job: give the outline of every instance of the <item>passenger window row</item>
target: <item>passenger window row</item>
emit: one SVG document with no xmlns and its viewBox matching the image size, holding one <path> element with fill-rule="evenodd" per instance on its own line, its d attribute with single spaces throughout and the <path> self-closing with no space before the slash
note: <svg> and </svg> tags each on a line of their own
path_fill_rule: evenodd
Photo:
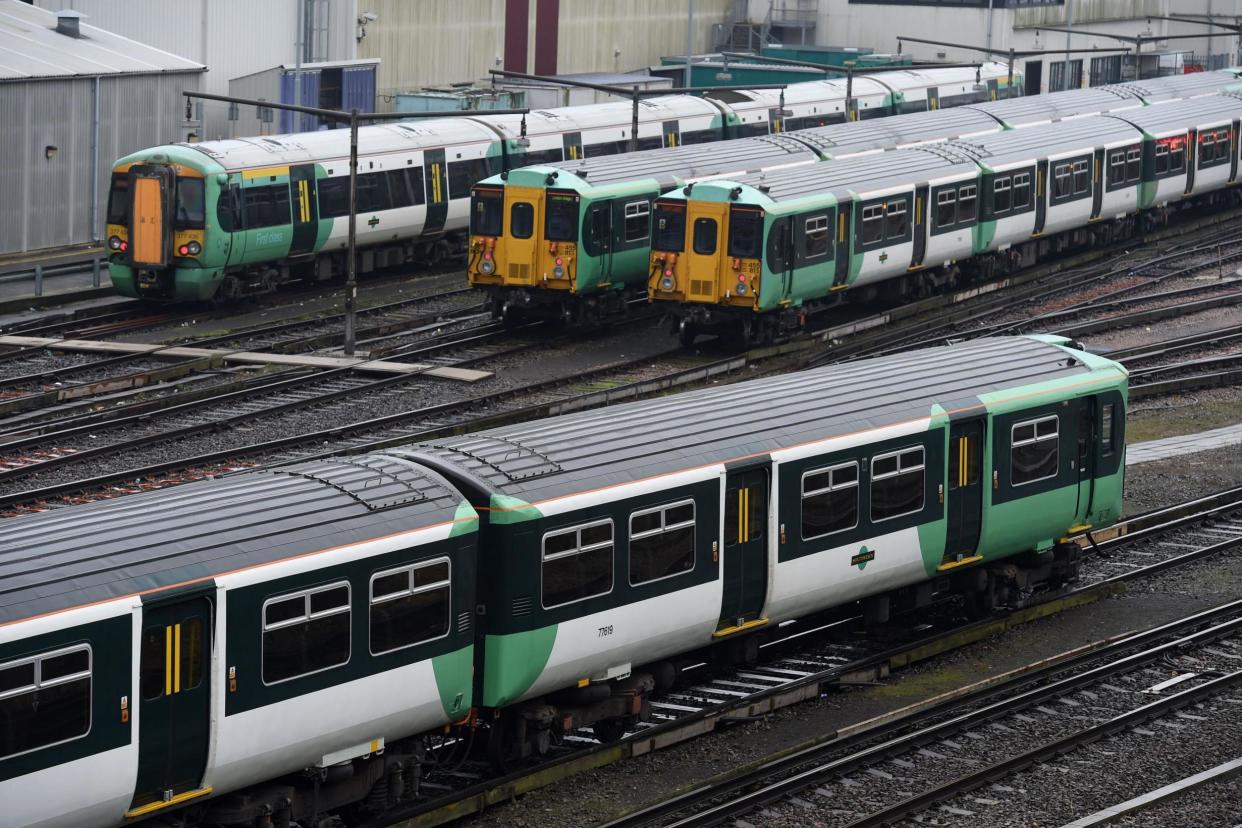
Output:
<svg viewBox="0 0 1242 828">
<path fill-rule="evenodd" d="M 1232 144 L 1229 128 L 1220 128 L 1213 130 L 1205 130 L 1199 133 L 1198 167 L 1202 168 L 1227 163 L 1230 159 Z"/>
<path fill-rule="evenodd" d="M 0 665 L 0 760 L 85 736 L 91 727 L 92 677 L 92 653 L 89 645 L 81 644 Z"/>
<path fill-rule="evenodd" d="M 908 211 L 908 197 L 897 197 L 885 201 L 862 206 L 862 218 L 860 232 L 860 241 L 863 246 L 878 245 L 883 242 L 907 242 L 910 231 Z"/>
<path fill-rule="evenodd" d="M 1053 168 L 1051 200 L 1055 203 L 1086 197 L 1090 191 L 1090 168 L 1091 160 L 1090 157 L 1055 163 Z"/>
<path fill-rule="evenodd" d="M 1108 151 L 1107 183 L 1110 190 L 1115 188 L 1137 184 L 1142 178 L 1142 147 L 1132 147 Z"/>
</svg>

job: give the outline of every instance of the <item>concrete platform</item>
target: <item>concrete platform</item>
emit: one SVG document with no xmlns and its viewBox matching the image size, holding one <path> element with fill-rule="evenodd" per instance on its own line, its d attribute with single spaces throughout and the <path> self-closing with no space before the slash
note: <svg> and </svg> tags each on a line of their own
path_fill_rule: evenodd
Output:
<svg viewBox="0 0 1242 828">
<path fill-rule="evenodd" d="M 1235 445 L 1242 444 L 1242 423 L 1197 433 L 1127 445 L 1126 466 Z"/>
<path fill-rule="evenodd" d="M 110 341 L 77 340 L 14 335 L 0 336 L 0 344 L 15 347 L 46 347 L 55 350 L 108 354 L 150 354 L 161 358 L 190 359 L 215 359 L 223 363 L 265 364 L 326 369 L 349 368 L 370 373 L 391 374 L 418 374 L 466 382 L 474 382 L 494 376 L 492 372 L 469 369 L 358 358 L 234 351 L 190 347 L 168 346 Z"/>
</svg>

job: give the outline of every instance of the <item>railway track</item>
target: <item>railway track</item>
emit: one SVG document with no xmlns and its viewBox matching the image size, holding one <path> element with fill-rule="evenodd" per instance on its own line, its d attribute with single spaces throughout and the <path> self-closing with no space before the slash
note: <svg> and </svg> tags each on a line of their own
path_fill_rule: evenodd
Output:
<svg viewBox="0 0 1242 828">
<path fill-rule="evenodd" d="M 848 611 L 809 618 L 788 627 L 782 639 L 765 644 L 759 663 L 739 668 L 722 668 L 703 661 L 683 670 L 679 688 L 652 700 L 653 719 L 614 744 L 601 744 L 590 732 L 578 732 L 556 748 L 548 760 L 502 777 L 473 781 L 487 772 L 480 763 L 456 762 L 460 775 L 429 776 L 430 798 L 370 824 L 367 828 L 417 828 L 439 825 L 590 768 L 641 755 L 691 739 L 732 722 L 745 721 L 820 695 L 839 685 L 880 680 L 890 672 L 1062 609 L 1076 606 L 1122 590 L 1126 582 L 1211 557 L 1242 546 L 1242 486 L 1128 519 L 1097 538 L 1081 540 L 1087 550 L 1079 584 L 1061 593 L 1038 593 L 1028 596 L 1023 605 L 988 619 L 963 625 L 954 613 L 920 615 L 920 623 L 931 623 L 896 640 L 892 629 L 868 638 L 859 628 L 859 618 Z M 655 812 L 641 811 L 623 825 L 643 825 Z M 1242 604 L 1235 605 L 1235 616 L 1242 620 Z"/>
</svg>

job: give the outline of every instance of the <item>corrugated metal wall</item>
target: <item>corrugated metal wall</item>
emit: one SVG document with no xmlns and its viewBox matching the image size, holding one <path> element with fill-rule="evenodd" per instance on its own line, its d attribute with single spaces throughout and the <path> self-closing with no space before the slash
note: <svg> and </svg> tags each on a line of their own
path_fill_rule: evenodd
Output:
<svg viewBox="0 0 1242 828">
<path fill-rule="evenodd" d="M 589 0 L 560 0 L 560 29 L 557 72 L 562 73 L 601 71 L 627 71 L 658 64 L 661 56 L 685 54 L 688 3 L 684 0 L 629 0 L 623 3 L 600 3 Z M 708 51 L 712 45 L 712 26 L 729 21 L 733 0 L 694 0 L 694 52 Z"/>
<path fill-rule="evenodd" d="M 231 80 L 226 93 L 233 96 L 250 99 L 275 100 L 279 97 L 281 79 L 279 67 Z M 232 137 L 274 134 L 279 131 L 279 112 L 273 111 L 273 119 L 271 123 L 264 123 L 258 117 L 255 106 L 238 106 L 238 121 L 228 122 L 229 130 L 225 133 L 226 137 Z"/>
<path fill-rule="evenodd" d="M 92 154 L 91 139 L 94 101 L 93 78 L 0 83 L 0 194 L 0 254 L 88 242 L 92 240 L 91 217 L 92 194 L 91 177 Z M 198 89 L 201 73 L 106 77 L 100 80 L 100 124 L 98 175 L 94 183 L 98 194 L 99 232 L 102 228 L 110 169 L 114 160 L 143 147 L 185 139 L 183 89 Z M 46 158 L 49 145 L 57 148 L 54 158 Z"/>
</svg>

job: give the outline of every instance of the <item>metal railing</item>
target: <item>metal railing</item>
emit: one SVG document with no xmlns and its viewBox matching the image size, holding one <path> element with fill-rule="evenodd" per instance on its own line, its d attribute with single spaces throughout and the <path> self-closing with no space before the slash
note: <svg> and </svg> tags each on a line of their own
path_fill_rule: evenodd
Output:
<svg viewBox="0 0 1242 828">
<path fill-rule="evenodd" d="M 84 272 L 88 267 L 92 275 L 92 288 L 101 287 L 102 270 L 109 266 L 105 256 L 100 254 L 88 259 L 53 265 L 35 264 L 28 268 L 13 270 L 0 274 L 0 282 L 17 282 L 33 280 L 33 297 L 39 297 L 43 295 L 45 277 Z"/>
</svg>

